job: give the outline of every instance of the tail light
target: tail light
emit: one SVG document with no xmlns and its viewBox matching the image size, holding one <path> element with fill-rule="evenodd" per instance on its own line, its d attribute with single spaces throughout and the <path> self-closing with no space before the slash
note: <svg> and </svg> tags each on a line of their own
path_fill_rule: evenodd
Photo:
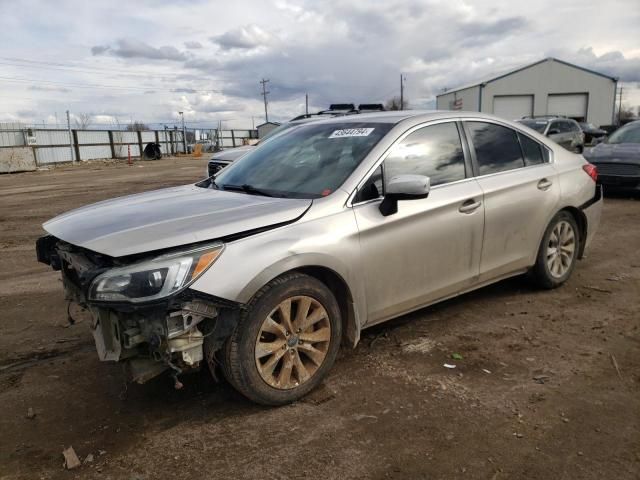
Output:
<svg viewBox="0 0 640 480">
<path fill-rule="evenodd" d="M 596 182 L 598 177 L 597 167 L 592 164 L 588 163 L 582 167 L 585 172 L 591 177 L 594 182 Z"/>
</svg>

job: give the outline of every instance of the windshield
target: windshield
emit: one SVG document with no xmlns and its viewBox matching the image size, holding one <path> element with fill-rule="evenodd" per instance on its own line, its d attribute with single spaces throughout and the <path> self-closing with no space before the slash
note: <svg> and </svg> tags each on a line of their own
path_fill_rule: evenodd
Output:
<svg viewBox="0 0 640 480">
<path fill-rule="evenodd" d="M 518 122 L 540 133 L 543 133 L 548 123 L 549 122 L 545 120 L 523 119 L 522 120 L 518 120 Z"/>
<path fill-rule="evenodd" d="M 260 139 L 258 143 L 264 142 L 265 140 L 293 127 L 297 125 L 294 123 L 286 123 L 279 126 L 268 132 L 265 136 Z"/>
<path fill-rule="evenodd" d="M 597 130 L 598 128 L 592 123 L 585 123 L 583 122 L 579 124 L 583 129 Z"/>
<path fill-rule="evenodd" d="M 617 130 L 611 134 L 607 142 L 613 144 L 630 143 L 640 143 L 640 123 L 638 124 L 630 124 L 623 127 Z"/>
<path fill-rule="evenodd" d="M 394 124 L 359 122 L 339 123 L 302 125 L 270 140 L 243 157 L 215 177 L 215 184 L 217 188 L 237 191 L 241 189 L 248 193 L 295 198 L 316 198 L 328 195 L 339 188 L 369 152 L 384 136 Z"/>
</svg>

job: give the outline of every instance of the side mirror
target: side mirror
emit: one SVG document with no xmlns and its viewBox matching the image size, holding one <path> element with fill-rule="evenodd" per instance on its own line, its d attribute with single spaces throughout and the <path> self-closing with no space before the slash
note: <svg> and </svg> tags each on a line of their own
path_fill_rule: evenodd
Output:
<svg viewBox="0 0 640 480">
<path fill-rule="evenodd" d="M 426 198 L 429 194 L 430 190 L 430 178 L 422 175 L 411 175 L 407 174 L 392 177 L 386 187 L 385 196 L 379 207 L 380 211 L 383 216 L 388 216 L 397 213 L 398 208 L 397 203 L 400 200 L 409 200 Z"/>
<path fill-rule="evenodd" d="M 547 136 L 559 134 L 560 132 L 560 131 L 556 129 L 553 129 L 548 131 Z"/>
</svg>

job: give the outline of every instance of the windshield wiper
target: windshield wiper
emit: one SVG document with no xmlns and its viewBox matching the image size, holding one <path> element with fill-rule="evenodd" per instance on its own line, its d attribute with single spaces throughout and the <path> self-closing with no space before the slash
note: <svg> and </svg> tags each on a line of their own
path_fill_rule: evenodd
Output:
<svg viewBox="0 0 640 480">
<path fill-rule="evenodd" d="M 264 190 L 260 189 L 248 184 L 238 185 L 224 184 L 220 186 L 225 190 L 236 191 L 242 191 L 249 194 L 260 195 L 269 197 L 273 197 L 274 195 Z"/>
</svg>

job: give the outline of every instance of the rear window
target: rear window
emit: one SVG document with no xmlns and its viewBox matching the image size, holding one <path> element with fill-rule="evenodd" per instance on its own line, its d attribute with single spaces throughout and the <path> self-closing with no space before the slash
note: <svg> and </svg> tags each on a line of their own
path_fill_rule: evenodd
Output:
<svg viewBox="0 0 640 480">
<path fill-rule="evenodd" d="M 467 123 L 471 136 L 471 140 L 475 150 L 480 175 L 485 175 L 520 168 L 524 166 L 524 161 L 516 132 L 509 128 L 495 124 L 480 122 L 469 122 Z"/>
</svg>

